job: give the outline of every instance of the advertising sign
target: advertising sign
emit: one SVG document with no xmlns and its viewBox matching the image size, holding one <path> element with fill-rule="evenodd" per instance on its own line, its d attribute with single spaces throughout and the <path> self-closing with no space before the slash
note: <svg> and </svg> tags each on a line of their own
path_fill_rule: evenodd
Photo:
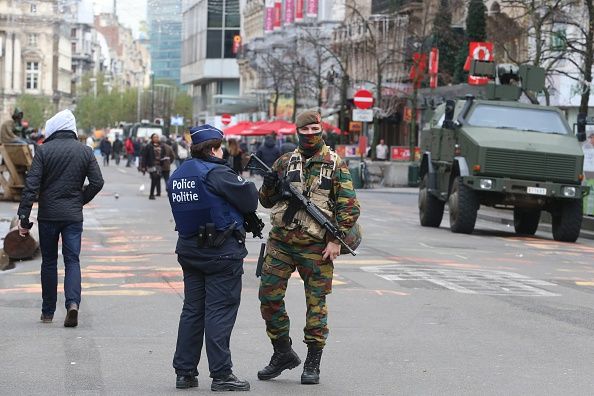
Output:
<svg viewBox="0 0 594 396">
<path fill-rule="evenodd" d="M 354 158 L 361 157 L 361 153 L 359 147 L 359 145 L 336 145 L 335 150 L 336 148 L 336 153 L 342 158 Z"/>
<path fill-rule="evenodd" d="M 410 148 L 407 146 L 390 146 L 390 159 L 394 161 L 410 161 Z M 420 160 L 420 147 L 415 147 L 415 160 Z"/>
</svg>

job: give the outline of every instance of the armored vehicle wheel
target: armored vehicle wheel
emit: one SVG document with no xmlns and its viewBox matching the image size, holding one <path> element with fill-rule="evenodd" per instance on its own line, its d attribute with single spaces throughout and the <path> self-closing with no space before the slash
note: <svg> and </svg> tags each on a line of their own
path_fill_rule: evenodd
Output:
<svg viewBox="0 0 594 396">
<path fill-rule="evenodd" d="M 450 216 L 450 228 L 452 232 L 469 234 L 473 232 L 475 226 L 479 204 L 478 200 L 474 191 L 462 183 L 461 179 L 458 176 L 453 183 L 448 201 L 449 212 Z"/>
<path fill-rule="evenodd" d="M 419 189 L 418 203 L 419 211 L 420 224 L 425 227 L 439 227 L 443 217 L 445 202 L 441 201 L 432 194 L 428 192 L 428 175 L 425 175 L 422 180 Z"/>
<path fill-rule="evenodd" d="M 553 236 L 556 241 L 571 242 L 575 242 L 579 236 L 583 217 L 583 210 L 582 199 L 577 200 L 572 200 L 562 203 L 558 211 L 552 214 L 552 226 Z"/>
<path fill-rule="evenodd" d="M 532 210 L 528 209 L 514 208 L 514 226 L 516 233 L 520 234 L 529 235 L 534 235 L 537 229 L 540 220 L 541 212 L 540 210 Z"/>
</svg>

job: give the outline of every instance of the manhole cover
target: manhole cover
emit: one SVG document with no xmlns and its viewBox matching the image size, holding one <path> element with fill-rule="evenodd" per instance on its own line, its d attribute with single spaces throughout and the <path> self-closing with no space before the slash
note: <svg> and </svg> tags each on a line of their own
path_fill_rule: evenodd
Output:
<svg viewBox="0 0 594 396">
<path fill-rule="evenodd" d="M 545 281 L 532 279 L 522 275 L 510 272 L 483 270 L 469 270 L 401 265 L 390 265 L 388 266 L 364 267 L 360 269 L 377 275 L 386 280 L 397 282 L 403 286 L 421 286 L 428 283 L 461 293 L 506 296 L 532 296 L 543 297 L 558 296 L 560 295 L 541 288 L 545 286 L 556 286 L 555 284 Z"/>
</svg>

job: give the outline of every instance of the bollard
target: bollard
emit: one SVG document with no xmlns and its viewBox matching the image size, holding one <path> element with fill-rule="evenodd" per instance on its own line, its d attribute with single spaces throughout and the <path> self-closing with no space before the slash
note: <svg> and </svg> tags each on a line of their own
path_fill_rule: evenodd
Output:
<svg viewBox="0 0 594 396">
<path fill-rule="evenodd" d="M 33 258 L 37 253 L 39 245 L 30 233 L 23 237 L 19 235 L 18 226 L 18 218 L 14 217 L 10 225 L 10 230 L 4 239 L 4 251 L 9 258 L 14 260 L 19 259 L 24 259 Z"/>
</svg>

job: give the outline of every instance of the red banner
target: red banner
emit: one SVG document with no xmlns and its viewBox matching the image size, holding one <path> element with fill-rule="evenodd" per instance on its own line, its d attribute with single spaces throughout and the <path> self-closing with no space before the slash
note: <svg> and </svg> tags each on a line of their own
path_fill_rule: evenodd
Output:
<svg viewBox="0 0 594 396">
<path fill-rule="evenodd" d="M 282 8 L 282 4 L 280 0 L 275 0 L 274 7 L 274 22 L 273 26 L 274 30 L 279 30 L 281 27 Z"/>
<path fill-rule="evenodd" d="M 394 161 L 410 161 L 410 148 L 403 146 L 390 146 L 390 159 Z M 420 148 L 415 146 L 415 158 L 416 160 L 420 159 Z"/>
<path fill-rule="evenodd" d="M 300 22 L 303 20 L 304 12 L 304 0 L 296 0 L 296 4 L 295 19 L 296 22 Z"/>
<path fill-rule="evenodd" d="M 284 18 L 284 22 L 287 26 L 293 23 L 295 19 L 295 5 L 294 0 L 285 0 L 285 8 L 284 13 L 285 11 Z"/>
<path fill-rule="evenodd" d="M 274 0 L 266 0 L 265 5 L 265 22 L 264 29 L 266 33 L 271 32 L 273 31 L 274 23 Z"/>
<path fill-rule="evenodd" d="M 318 0 L 308 0 L 307 11 L 307 17 L 315 18 L 318 14 Z"/>
<path fill-rule="evenodd" d="M 470 71 L 471 62 L 474 58 L 474 60 L 479 60 L 492 62 L 494 60 L 493 53 L 493 42 L 470 42 L 469 47 L 469 54 L 465 63 L 464 68 L 465 71 Z M 489 78 L 485 77 L 477 77 L 469 75 L 468 80 L 469 85 L 485 85 L 489 83 Z"/>
</svg>

